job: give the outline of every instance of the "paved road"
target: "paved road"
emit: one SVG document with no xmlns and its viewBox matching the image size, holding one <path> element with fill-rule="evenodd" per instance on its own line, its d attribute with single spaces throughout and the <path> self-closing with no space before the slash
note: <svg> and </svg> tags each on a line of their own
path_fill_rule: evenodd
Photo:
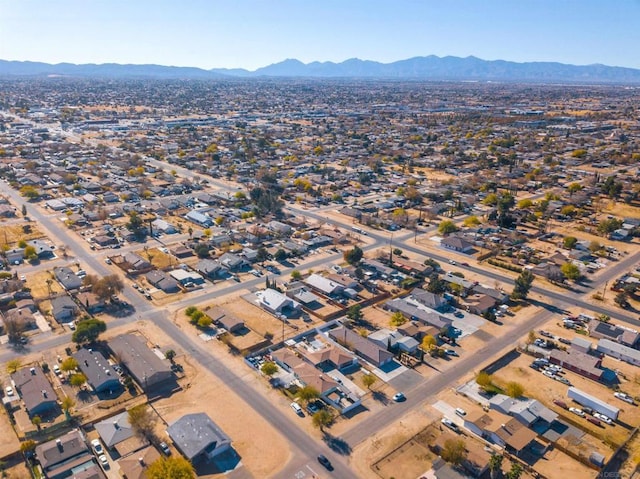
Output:
<svg viewBox="0 0 640 479">
<path fill-rule="evenodd" d="M 335 456 L 327 445 L 314 439 L 294 423 L 296 418 L 287 416 L 233 372 L 215 360 L 214 356 L 193 336 L 188 335 L 175 325 L 167 316 L 166 311 L 157 309 L 131 288 L 126 288 L 122 294 L 136 310 L 135 317 L 145 318 L 156 325 L 181 348 L 190 354 L 201 366 L 215 375 L 230 387 L 254 410 L 264 418 L 289 441 L 294 460 L 296 471 L 306 469 L 306 463 L 312 464 L 317 470 L 316 455 L 322 453 L 331 458 L 335 468 L 334 476 L 344 478 L 355 478 L 344 459 Z M 113 273 L 90 249 L 86 248 L 72 234 L 63 223 L 51 218 L 32 206 L 30 216 L 51 233 L 52 239 L 69 246 L 80 260 L 96 273 L 103 276 Z M 27 352 L 42 351 L 68 343 L 70 335 L 66 334 L 51 337 L 45 341 L 39 342 L 26 349 Z M 234 285 L 222 291 L 210 293 L 211 298 L 224 294 L 235 289 L 240 289 L 265 280 L 257 278 L 248 283 Z M 113 319 L 109 324 L 113 327 L 131 322 L 132 317 Z M 18 193 L 6 185 L 4 189 L 15 202 L 22 201 Z M 19 350 L 8 350 L 0 358 L 5 361 L 20 354 Z M 325 259 L 316 261 L 319 265 Z"/>
</svg>

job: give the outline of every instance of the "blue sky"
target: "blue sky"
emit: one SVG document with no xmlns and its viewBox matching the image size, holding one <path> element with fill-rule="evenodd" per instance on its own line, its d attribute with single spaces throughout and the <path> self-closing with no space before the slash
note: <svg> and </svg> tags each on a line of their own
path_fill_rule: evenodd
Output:
<svg viewBox="0 0 640 479">
<path fill-rule="evenodd" d="M 476 56 L 487 60 L 536 61 L 555 61 L 577 64 L 597 63 L 640 68 L 640 0 L 174 0 L 0 0 L 0 59 L 82 63 L 149 63 L 207 68 L 238 67 L 253 69 L 289 58 L 296 58 L 302 61 L 341 61 L 354 57 L 385 62 L 426 55 Z"/>
</svg>

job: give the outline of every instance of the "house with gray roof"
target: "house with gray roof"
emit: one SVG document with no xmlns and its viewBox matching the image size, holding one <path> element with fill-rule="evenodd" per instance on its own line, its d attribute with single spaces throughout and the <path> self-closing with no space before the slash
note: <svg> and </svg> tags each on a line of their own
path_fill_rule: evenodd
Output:
<svg viewBox="0 0 640 479">
<path fill-rule="evenodd" d="M 51 300 L 51 308 L 52 306 L 51 314 L 58 323 L 67 322 L 71 321 L 74 318 L 78 311 L 78 306 L 70 297 L 66 295 L 56 297 Z"/>
<path fill-rule="evenodd" d="M 134 432 L 129 421 L 129 416 L 127 411 L 126 411 L 94 424 L 95 428 L 106 447 L 111 448 L 124 441 L 134 436 Z"/>
<path fill-rule="evenodd" d="M 314 273 L 304 280 L 304 282 L 313 289 L 327 296 L 329 296 L 340 293 L 344 290 L 344 286 L 337 282 L 331 280 L 318 274 Z"/>
<path fill-rule="evenodd" d="M 119 390 L 121 387 L 117 373 L 113 369 L 106 358 L 98 351 L 92 349 L 82 348 L 73 354 L 73 356 L 79 364 L 79 368 L 86 377 L 89 384 L 96 392 L 111 391 Z"/>
<path fill-rule="evenodd" d="M 608 339 L 600 339 L 597 344 L 596 349 L 599 352 L 626 362 L 636 366 L 640 366 L 640 351 L 610 340 Z"/>
<path fill-rule="evenodd" d="M 109 347 L 120 360 L 121 364 L 125 366 L 131 375 L 142 388 L 146 390 L 158 386 L 166 381 L 173 379 L 173 374 L 168 364 L 160 358 L 149 348 L 144 340 L 139 336 L 132 334 L 124 334 L 114 338 L 107 343 Z"/>
<path fill-rule="evenodd" d="M 195 413 L 185 415 L 171 424 L 166 431 L 176 447 L 187 459 L 193 463 L 197 463 L 202 460 L 207 460 L 231 449 L 231 439 L 204 413 Z"/>
<path fill-rule="evenodd" d="M 89 469 L 93 467 L 99 467 L 93 461 L 93 456 L 90 451 L 85 438 L 80 430 L 75 429 L 57 438 L 38 445 L 35 449 L 35 455 L 47 479 L 60 479 L 73 476 L 75 470 Z"/>
<path fill-rule="evenodd" d="M 55 267 L 53 270 L 56 279 L 61 285 L 65 290 L 70 291 L 78 289 L 82 286 L 82 281 L 70 268 L 66 267 Z"/>
<path fill-rule="evenodd" d="M 379 367 L 384 365 L 392 361 L 394 356 L 392 353 L 381 347 L 377 344 L 363 337 L 351 330 L 343 326 L 329 331 L 329 337 L 340 344 L 346 345 L 358 355 L 374 366 Z"/>
<path fill-rule="evenodd" d="M 150 284 L 166 293 L 175 293 L 179 291 L 178 282 L 173 278 L 164 272 L 159 270 L 152 270 L 145 275 L 145 277 Z"/>
<path fill-rule="evenodd" d="M 11 379 L 17 390 L 30 416 L 40 415 L 57 408 L 57 397 L 50 383 L 43 372 L 40 367 L 25 367 L 11 374 Z"/>
</svg>

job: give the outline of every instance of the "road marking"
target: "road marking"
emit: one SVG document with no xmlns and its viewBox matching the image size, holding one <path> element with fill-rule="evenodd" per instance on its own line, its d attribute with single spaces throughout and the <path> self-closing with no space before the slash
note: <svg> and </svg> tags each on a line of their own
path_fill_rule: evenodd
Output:
<svg viewBox="0 0 640 479">
<path fill-rule="evenodd" d="M 319 477 L 318 476 L 314 470 L 308 465 L 306 465 L 306 466 L 313 475 L 312 477 L 315 478 Z"/>
<path fill-rule="evenodd" d="M 303 470 L 296 472 L 294 475 L 296 479 L 302 479 L 307 476 L 306 475 L 306 474 Z"/>
</svg>

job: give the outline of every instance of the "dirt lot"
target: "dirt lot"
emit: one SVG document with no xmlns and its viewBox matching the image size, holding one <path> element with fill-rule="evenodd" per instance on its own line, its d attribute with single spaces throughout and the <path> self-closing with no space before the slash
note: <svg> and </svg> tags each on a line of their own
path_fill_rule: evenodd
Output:
<svg viewBox="0 0 640 479">
<path fill-rule="evenodd" d="M 46 271 L 41 271 L 35 273 L 26 275 L 27 280 L 25 285 L 30 289 L 34 299 L 38 299 L 47 298 L 49 295 L 49 286 L 52 294 L 63 292 L 63 288 L 61 286 L 56 280 L 52 278 L 52 274 Z M 47 280 L 51 280 L 50 286 L 47 285 Z"/>
<path fill-rule="evenodd" d="M 525 386 L 525 396 L 537 399 L 560 415 L 568 418 L 579 424 L 581 429 L 616 444 L 620 444 L 630 435 L 630 430 L 618 424 L 599 427 L 592 424 L 585 419 L 580 418 L 552 403 L 554 399 L 564 400 L 568 405 L 572 402 L 567 396 L 568 386 L 545 376 L 529 367 L 532 356 L 522 355 L 494 374 L 495 382 L 499 385 L 504 385 L 510 381 L 515 381 Z M 565 370 L 563 376 L 571 382 L 573 386 L 587 393 L 600 398 L 607 402 L 620 408 L 621 412 L 619 418 L 621 422 L 633 425 L 637 425 L 640 420 L 635 407 L 631 406 L 625 408 L 622 402 L 614 399 L 611 390 L 596 382 L 569 371 Z M 602 444 L 600 440 L 595 437 L 584 436 L 583 441 L 596 448 L 607 457 L 614 451 Z"/>
<path fill-rule="evenodd" d="M 154 406 L 165 422 L 170 423 L 187 413 L 197 411 L 205 412 L 232 438 L 233 446 L 241 457 L 242 463 L 254 477 L 269 477 L 276 473 L 288 460 L 289 454 L 286 442 L 265 420 L 250 408 L 225 384 L 190 361 L 189 357 L 172 345 L 171 339 L 166 337 L 161 331 L 152 324 L 144 321 L 137 321 L 134 326 L 143 333 L 152 344 L 159 344 L 164 349 L 172 348 L 178 352 L 176 361 L 185 368 L 185 379 L 180 381 L 183 390 L 154 403 Z M 220 360 L 231 361 L 230 366 L 237 370 L 236 359 L 219 348 Z M 247 367 L 242 379 L 254 382 L 259 380 Z M 109 331 L 114 335 L 124 331 Z"/>
<path fill-rule="evenodd" d="M 2 439 L 0 442 L 0 457 L 4 457 L 20 450 L 20 443 L 10 422 L 10 420 L 4 407 L 2 407 L 0 413 L 0 436 Z"/>
<path fill-rule="evenodd" d="M 25 221 L 25 222 L 6 224 L 0 225 L 0 243 L 7 244 L 12 248 L 17 247 L 17 244 L 22 240 L 27 241 L 42 238 L 45 236 L 35 223 Z M 24 230 L 25 225 L 29 227 L 28 233 Z"/>
</svg>

